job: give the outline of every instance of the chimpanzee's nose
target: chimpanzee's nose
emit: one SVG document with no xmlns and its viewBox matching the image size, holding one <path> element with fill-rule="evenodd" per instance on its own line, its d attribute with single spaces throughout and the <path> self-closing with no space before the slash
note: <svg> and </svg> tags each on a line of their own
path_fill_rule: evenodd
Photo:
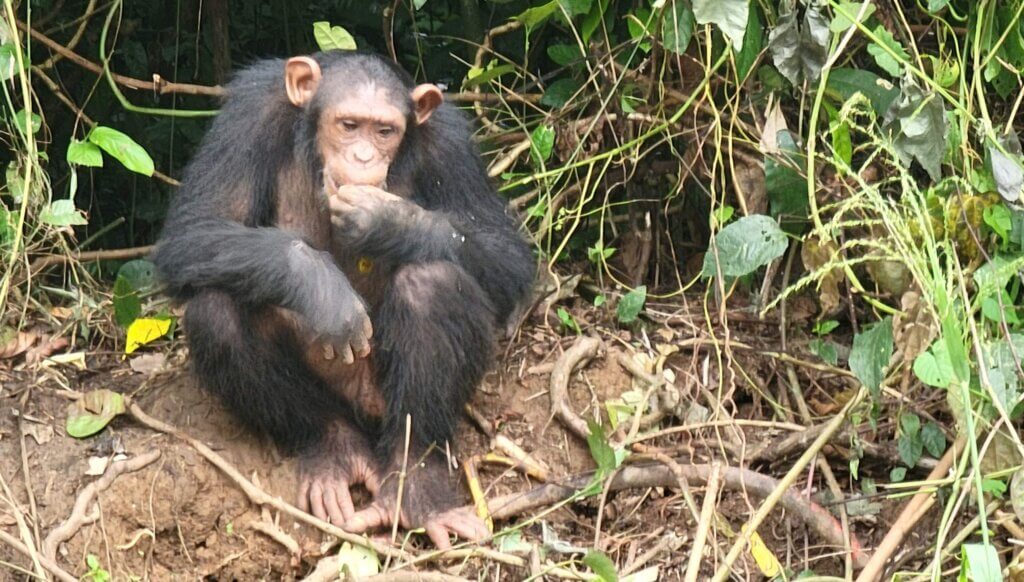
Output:
<svg viewBox="0 0 1024 582">
<path fill-rule="evenodd" d="M 357 161 L 364 164 L 373 160 L 374 156 L 373 148 L 367 144 L 361 144 L 354 147 L 354 156 Z"/>
</svg>

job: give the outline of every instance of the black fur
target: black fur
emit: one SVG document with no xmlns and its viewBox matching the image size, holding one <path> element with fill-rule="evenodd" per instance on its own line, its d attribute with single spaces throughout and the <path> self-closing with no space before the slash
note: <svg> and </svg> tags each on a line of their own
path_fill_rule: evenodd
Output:
<svg viewBox="0 0 1024 582">
<path fill-rule="evenodd" d="M 188 303 L 185 323 L 195 371 L 203 383 L 249 426 L 266 433 L 288 451 L 319 448 L 333 419 L 354 417 L 346 404 L 308 369 L 301 358 L 300 339 L 289 333 L 269 337 L 253 332 L 268 306 L 282 306 L 300 315 L 317 334 L 346 334 L 361 301 L 329 247 L 300 232 L 278 228 L 277 206 L 280 196 L 322 197 L 322 163 L 316 147 L 318 109 L 348 88 L 371 80 L 384 87 L 409 118 L 407 133 L 388 177 L 387 190 L 404 194 L 431 214 L 413 227 L 396 212 L 379 221 L 371 235 L 342 251 L 371 256 L 390 266 L 383 297 L 372 306 L 375 375 L 388 408 L 377 441 L 381 455 L 391 454 L 404 431 L 406 413 L 413 416 L 417 449 L 451 440 L 463 404 L 482 377 L 492 352 L 493 334 L 528 293 L 534 273 L 533 257 L 488 179 L 465 115 L 444 103 L 423 126 L 415 125 L 410 94 L 414 86 L 409 76 L 382 57 L 335 51 L 314 56 L 324 72 L 317 94 L 305 110 L 292 106 L 284 89 L 284 60 L 266 60 L 241 71 L 228 87 L 228 98 L 186 171 L 153 258 L 171 296 Z M 287 192 L 278 191 L 279 174 L 298 163 L 305 179 Z"/>
</svg>

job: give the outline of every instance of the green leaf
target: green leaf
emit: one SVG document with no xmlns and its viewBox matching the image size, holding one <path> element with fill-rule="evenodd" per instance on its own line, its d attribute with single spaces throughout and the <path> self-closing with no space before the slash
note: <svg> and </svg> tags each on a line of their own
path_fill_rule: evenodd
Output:
<svg viewBox="0 0 1024 582">
<path fill-rule="evenodd" d="M 748 0 L 692 0 L 692 6 L 693 14 L 698 24 L 715 24 L 731 42 L 734 51 L 738 51 L 742 49 L 743 42 L 748 18 L 749 8 Z"/>
<path fill-rule="evenodd" d="M 788 240 L 785 234 L 774 220 L 764 215 L 751 215 L 742 218 L 728 225 L 715 235 L 714 241 L 717 254 L 710 249 L 705 255 L 702 272 L 703 277 L 721 276 L 727 278 L 737 278 L 748 274 L 782 256 L 788 245 Z"/>
<path fill-rule="evenodd" d="M 344 28 L 340 26 L 332 26 L 328 21 L 319 21 L 313 23 L 313 32 L 314 38 L 318 46 L 321 51 L 340 50 L 356 50 L 357 46 L 353 36 Z"/>
<path fill-rule="evenodd" d="M 587 566 L 599 577 L 602 582 L 618 582 L 618 575 L 614 564 L 608 556 L 597 550 L 590 550 L 584 557 L 582 561 Z"/>
<path fill-rule="evenodd" d="M 554 109 L 558 109 L 564 106 L 581 87 L 580 82 L 572 78 L 563 78 L 557 80 L 549 86 L 541 98 L 540 104 Z"/>
<path fill-rule="evenodd" d="M 1007 488 L 1006 483 L 999 479 L 989 478 L 982 480 L 981 488 L 982 492 L 988 495 L 999 497 L 1002 497 Z"/>
<path fill-rule="evenodd" d="M 826 362 L 833 366 L 837 365 L 838 361 L 838 351 L 835 343 L 830 341 L 826 341 L 820 338 L 814 338 L 807 344 L 811 352 Z"/>
<path fill-rule="evenodd" d="M 1003 204 L 998 204 L 984 208 L 983 213 L 983 220 L 992 230 L 996 234 L 1000 237 L 1001 241 L 1005 242 L 1009 242 L 1009 234 L 1012 228 L 1012 218 L 1010 210 Z M 1024 178 L 1024 173 L 1021 177 Z"/>
<path fill-rule="evenodd" d="M 992 296 L 986 296 L 981 299 L 981 311 L 984 317 L 989 320 L 998 323 L 1005 321 L 1011 325 L 1016 325 L 1020 323 L 1015 307 L 1009 295 L 1005 289 L 1000 292 L 1001 300 L 1001 305 L 999 298 Z"/>
<path fill-rule="evenodd" d="M 742 49 L 736 54 L 736 69 L 738 77 L 741 81 L 747 77 L 761 52 L 764 47 L 763 29 L 757 6 L 753 1 L 750 8 Z"/>
<path fill-rule="evenodd" d="M 95 126 L 88 135 L 88 141 L 98 146 L 109 155 L 121 162 L 127 169 L 148 176 L 152 176 L 154 169 L 153 161 L 145 150 L 127 135 L 117 130 L 103 126 Z"/>
<path fill-rule="evenodd" d="M 876 402 L 881 396 L 880 390 L 884 375 L 884 369 L 887 365 L 893 352 L 892 319 L 887 317 L 874 325 L 869 329 L 855 336 L 849 359 L 849 367 L 854 374 L 870 391 Z"/>
<path fill-rule="evenodd" d="M 66 158 L 69 164 L 73 164 L 92 167 L 103 167 L 103 159 L 101 151 L 96 145 L 87 141 L 81 141 L 73 140 L 69 145 L 67 151 Z"/>
<path fill-rule="evenodd" d="M 801 169 L 806 167 L 806 157 L 797 146 L 790 131 L 784 129 L 777 132 L 776 138 L 779 151 L 777 155 L 765 155 L 765 186 L 770 205 L 771 215 L 776 218 L 805 219 L 808 214 L 809 203 L 807 193 L 807 183 Z"/>
<path fill-rule="evenodd" d="M 595 308 L 601 307 L 602 305 L 606 303 L 607 299 L 606 295 L 601 294 L 594 297 L 593 304 Z"/>
<path fill-rule="evenodd" d="M 597 466 L 596 476 L 600 476 L 601 480 L 617 467 L 615 453 L 609 443 L 602 426 L 592 419 L 588 419 L 588 425 L 589 433 L 587 437 L 587 441 L 590 452 Z"/>
<path fill-rule="evenodd" d="M 1015 202 L 1020 198 L 1022 189 L 1024 189 L 1024 170 L 1021 165 L 1022 147 L 1015 133 L 1000 136 L 997 146 L 989 141 L 986 149 L 988 166 L 991 170 L 998 191 L 1004 200 L 1008 202 Z"/>
<path fill-rule="evenodd" d="M 418 11 L 422 9 L 425 5 L 427 1 L 428 0 L 413 0 L 413 3 L 414 9 Z"/>
<path fill-rule="evenodd" d="M 616 252 L 616 248 L 604 248 L 602 243 L 598 242 L 594 246 L 587 248 L 587 255 L 589 260 L 596 265 L 610 258 Z"/>
<path fill-rule="evenodd" d="M 15 47 L 12 43 L 8 42 L 0 45 L 0 82 L 10 80 L 17 72 L 17 59 Z"/>
<path fill-rule="evenodd" d="M 924 92 L 910 77 L 905 77 L 901 86 L 901 97 L 887 112 L 884 127 L 893 138 L 895 147 L 903 163 L 908 167 L 914 159 L 925 169 L 933 181 L 938 181 L 941 176 L 941 163 L 944 155 L 948 125 L 942 98 L 936 94 Z"/>
<path fill-rule="evenodd" d="M 998 555 L 995 548 L 990 544 L 963 544 L 962 549 L 962 572 L 968 572 L 971 582 L 1002 582 L 1001 567 Z"/>
<path fill-rule="evenodd" d="M 849 100 L 855 93 L 861 93 L 869 99 L 876 114 L 880 116 L 884 114 L 899 95 L 899 91 L 888 81 L 869 71 L 860 69 L 838 68 L 831 72 L 828 79 L 827 90 L 840 96 L 842 101 Z"/>
<path fill-rule="evenodd" d="M 15 223 L 10 212 L 0 202 L 0 248 L 7 244 L 12 243 L 16 235 Z"/>
<path fill-rule="evenodd" d="M 925 424 L 921 430 L 920 439 L 925 449 L 933 458 L 940 458 L 945 451 L 947 442 L 945 435 L 939 426 L 933 420 Z"/>
<path fill-rule="evenodd" d="M 902 433 L 910 438 L 914 438 L 917 437 L 920 431 L 921 424 L 920 419 L 916 414 L 910 413 L 901 414 L 900 421 L 900 426 Z"/>
<path fill-rule="evenodd" d="M 896 466 L 898 467 L 893 467 L 890 471 L 890 481 L 895 483 L 901 482 L 905 479 L 907 471 L 907 467 Z"/>
<path fill-rule="evenodd" d="M 842 33 L 854 25 L 854 20 L 860 12 L 864 2 L 839 2 L 832 21 L 829 25 L 829 30 L 834 33 Z M 869 17 L 873 14 L 876 8 L 874 4 L 869 4 L 864 13 L 858 21 L 862 23 L 867 21 Z"/>
<path fill-rule="evenodd" d="M 90 436 L 102 430 L 114 417 L 125 412 L 124 400 L 122 395 L 106 389 L 101 389 L 88 392 L 70 406 L 66 426 L 67 434 L 75 438 L 82 438 Z"/>
<path fill-rule="evenodd" d="M 560 8 L 557 0 L 552 0 L 547 3 L 536 7 L 529 8 L 515 17 L 515 19 L 523 23 L 528 32 L 529 31 L 549 18 Z"/>
<path fill-rule="evenodd" d="M 688 5 L 680 1 L 675 1 L 666 5 L 664 17 L 662 21 L 662 43 L 668 51 L 678 54 L 684 54 L 691 40 L 696 23 L 694 14 Z"/>
<path fill-rule="evenodd" d="M 884 26 L 878 25 L 873 32 L 878 39 L 881 45 L 875 42 L 870 43 L 867 47 L 867 52 L 874 57 L 876 64 L 892 76 L 897 77 L 901 76 L 903 62 L 909 61 L 910 56 L 903 47 Z M 896 58 L 890 52 L 897 54 Z M 883 46 L 889 49 L 887 52 Z"/>
<path fill-rule="evenodd" d="M 539 125 L 530 133 L 531 146 L 530 150 L 531 156 L 535 166 L 539 168 L 550 158 L 553 148 L 555 140 L 555 132 L 553 128 L 545 125 Z"/>
<path fill-rule="evenodd" d="M 783 3 L 784 10 L 780 9 L 779 20 L 769 36 L 769 48 L 775 65 L 781 74 L 787 78 L 794 87 L 799 86 L 803 80 L 813 81 L 818 78 L 825 61 L 830 35 L 825 16 L 817 5 L 809 6 L 805 11 L 803 27 L 797 27 L 797 11 Z"/>
<path fill-rule="evenodd" d="M 1017 364 L 1017 358 L 1024 353 L 1024 334 L 1011 333 L 1008 340 L 1003 338 L 985 345 L 983 349 L 983 361 L 987 376 L 993 392 L 996 398 L 1005 409 L 1011 409 L 1017 404 L 1022 392 L 1019 375 L 1015 372 Z"/>
<path fill-rule="evenodd" d="M 628 293 L 619 300 L 617 307 L 617 318 L 620 323 L 631 323 L 636 320 L 643 308 L 646 298 L 646 294 L 647 290 L 646 286 L 641 285 Z"/>
<path fill-rule="evenodd" d="M 49 204 L 40 212 L 39 219 L 41 222 L 57 227 L 63 227 L 77 225 L 84 225 L 89 224 L 82 212 L 75 207 L 73 200 L 67 199 L 55 200 Z"/>
<path fill-rule="evenodd" d="M 924 352 L 918 355 L 913 364 L 913 371 L 919 380 L 926 385 L 939 388 L 948 388 L 953 378 L 954 373 L 944 339 L 939 338 Z"/>
<path fill-rule="evenodd" d="M 143 259 L 139 259 L 126 262 L 118 269 L 118 277 L 124 277 L 131 284 L 132 288 L 141 293 L 152 290 L 156 285 L 156 271 L 155 266 L 151 261 Z"/>
<path fill-rule="evenodd" d="M 921 458 L 923 451 L 923 445 L 919 439 L 906 436 L 902 436 L 898 439 L 897 446 L 898 453 L 902 462 L 909 468 L 914 468 Z"/>
<path fill-rule="evenodd" d="M 578 46 L 569 44 L 558 44 L 547 47 L 547 54 L 551 60 L 560 66 L 567 66 L 575 61 L 579 60 L 583 57 Z"/>
<path fill-rule="evenodd" d="M 812 330 L 816 335 L 821 336 L 826 335 L 838 328 L 839 322 L 835 320 L 823 320 L 815 323 L 815 324 Z"/>
<path fill-rule="evenodd" d="M 18 130 L 23 132 L 26 127 L 26 113 L 25 109 L 21 109 L 14 114 L 13 119 L 14 125 Z M 41 117 L 33 111 L 30 118 L 31 124 L 29 128 L 31 134 L 35 134 L 41 128 L 42 124 Z"/>
<path fill-rule="evenodd" d="M 928 0 L 928 11 L 934 14 L 937 13 L 946 7 L 950 0 Z"/>
<path fill-rule="evenodd" d="M 568 13 L 570 17 L 589 13 L 592 5 L 592 0 L 558 0 L 560 6 Z"/>
<path fill-rule="evenodd" d="M 570 313 L 563 307 L 559 307 L 557 310 L 557 315 L 563 327 L 570 330 L 574 331 L 577 335 L 581 335 L 581 330 L 578 324 Z"/>
<path fill-rule="evenodd" d="M 119 275 L 115 281 L 112 300 L 114 308 L 115 319 L 120 326 L 126 328 L 130 326 L 141 314 L 141 300 L 135 288 L 127 278 Z"/>
</svg>

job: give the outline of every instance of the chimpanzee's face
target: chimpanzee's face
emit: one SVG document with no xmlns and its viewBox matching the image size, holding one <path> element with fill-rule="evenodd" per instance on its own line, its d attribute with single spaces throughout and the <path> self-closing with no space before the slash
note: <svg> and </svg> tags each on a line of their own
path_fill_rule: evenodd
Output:
<svg viewBox="0 0 1024 582">
<path fill-rule="evenodd" d="M 334 78 L 324 78 L 319 64 L 311 57 L 294 57 L 285 64 L 285 86 L 288 98 L 294 106 L 306 109 L 315 96 L 321 104 L 317 121 L 317 146 L 323 162 L 324 187 L 329 192 L 336 192 L 338 187 L 348 185 L 365 185 L 385 189 L 389 169 L 406 135 L 408 118 L 418 125 L 425 123 L 444 99 L 439 88 L 429 84 L 417 85 L 407 97 L 401 93 L 410 90 L 399 81 L 376 78 L 367 74 L 353 75 L 357 80 L 343 77 L 333 68 Z M 326 92 L 318 96 L 318 91 Z"/>
<path fill-rule="evenodd" d="M 350 89 L 344 97 L 321 112 L 318 137 L 318 145 L 324 164 L 324 181 L 329 191 L 345 185 L 369 185 L 384 189 L 389 168 L 397 153 L 406 131 L 406 118 L 385 89 L 370 83 L 359 87 Z"/>
</svg>

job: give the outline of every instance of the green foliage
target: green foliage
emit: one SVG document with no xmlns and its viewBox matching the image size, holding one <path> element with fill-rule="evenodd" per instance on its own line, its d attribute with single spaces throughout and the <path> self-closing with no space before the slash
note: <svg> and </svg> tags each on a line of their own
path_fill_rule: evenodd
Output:
<svg viewBox="0 0 1024 582">
<path fill-rule="evenodd" d="M 98 557 L 91 553 L 86 556 L 86 565 L 90 569 L 81 577 L 83 581 L 92 582 L 108 582 L 112 579 L 110 573 L 103 568 Z"/>
<path fill-rule="evenodd" d="M 71 408 L 66 422 L 65 429 L 68 435 L 75 438 L 84 438 L 97 433 L 107 426 L 113 418 L 126 411 L 123 395 L 104 389 L 84 393 L 82 398 L 74 403 Z"/>
<path fill-rule="evenodd" d="M 587 566 L 596 574 L 602 582 L 619 582 L 618 574 L 614 564 L 610 558 L 605 554 L 597 550 L 590 550 L 584 557 L 582 561 Z"/>
<path fill-rule="evenodd" d="M 356 42 L 352 35 L 344 28 L 336 25 L 332 26 L 330 22 L 325 21 L 313 22 L 313 34 L 320 51 L 341 50 L 356 50 L 357 46 Z"/>
<path fill-rule="evenodd" d="M 152 176 L 154 171 L 154 165 L 153 161 L 144 148 L 124 133 L 109 127 L 101 126 L 96 126 L 88 134 L 88 141 L 97 146 L 130 170 L 148 176 Z"/>
<path fill-rule="evenodd" d="M 639 286 L 629 292 L 620 299 L 617 305 L 617 317 L 619 322 L 626 324 L 635 322 L 642 310 L 646 300 L 647 286 Z"/>
<path fill-rule="evenodd" d="M 715 277 L 720 276 L 730 279 L 747 275 L 783 255 L 788 245 L 788 239 L 775 221 L 763 214 L 744 217 L 728 225 L 715 235 L 715 252 L 709 252 L 705 254 L 702 272 L 702 277 Z"/>
<path fill-rule="evenodd" d="M 892 322 L 890 318 L 886 318 L 854 337 L 849 360 L 849 367 L 854 374 L 870 391 L 876 403 L 880 398 L 881 394 L 880 390 L 884 375 L 884 370 L 893 352 L 893 345 Z"/>
</svg>

